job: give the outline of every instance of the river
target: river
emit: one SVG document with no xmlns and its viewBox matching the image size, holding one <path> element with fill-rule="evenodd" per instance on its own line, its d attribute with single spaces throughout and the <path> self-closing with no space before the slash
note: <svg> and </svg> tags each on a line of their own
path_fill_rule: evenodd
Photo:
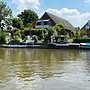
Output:
<svg viewBox="0 0 90 90">
<path fill-rule="evenodd" d="M 54 49 L 9 49 L 1 48 L 0 51 L 0 90 L 90 90 L 90 51 L 88 50 L 72 50 Z"/>
</svg>

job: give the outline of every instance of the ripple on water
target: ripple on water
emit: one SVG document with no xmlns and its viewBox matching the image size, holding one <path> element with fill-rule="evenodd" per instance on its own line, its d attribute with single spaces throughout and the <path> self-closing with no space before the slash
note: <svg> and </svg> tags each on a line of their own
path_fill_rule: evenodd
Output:
<svg viewBox="0 0 90 90">
<path fill-rule="evenodd" d="M 76 50 L 56 50 L 49 49 L 51 50 L 43 49 L 0 49 L 0 90 L 90 90 L 90 51 Z"/>
</svg>

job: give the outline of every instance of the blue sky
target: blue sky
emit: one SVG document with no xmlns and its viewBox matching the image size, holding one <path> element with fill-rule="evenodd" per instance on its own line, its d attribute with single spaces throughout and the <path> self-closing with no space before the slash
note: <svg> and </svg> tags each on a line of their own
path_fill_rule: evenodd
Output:
<svg viewBox="0 0 90 90">
<path fill-rule="evenodd" d="M 71 23 L 73 24 L 71 25 L 78 26 L 82 27 L 90 18 L 90 8 L 89 10 L 90 6 L 90 0 L 5 0 L 10 8 L 12 9 L 13 13 L 13 15 L 16 15 L 25 9 L 31 9 L 35 10 L 38 14 L 40 17 L 45 11 L 50 12 L 69 21 Z"/>
</svg>

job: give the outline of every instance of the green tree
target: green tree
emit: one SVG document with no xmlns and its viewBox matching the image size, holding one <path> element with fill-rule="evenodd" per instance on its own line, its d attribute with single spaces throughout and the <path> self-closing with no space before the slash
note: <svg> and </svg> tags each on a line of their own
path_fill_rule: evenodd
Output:
<svg viewBox="0 0 90 90">
<path fill-rule="evenodd" d="M 54 28 L 54 32 L 55 30 L 58 36 L 61 35 L 65 35 L 66 33 L 66 31 L 64 29 L 64 25 L 62 24 L 57 24 L 52 28 Z"/>
<path fill-rule="evenodd" d="M 1 0 L 0 3 L 0 28 L 3 29 L 1 22 L 1 21 L 6 19 L 7 17 L 11 17 L 12 15 L 12 11 L 11 10 L 4 1 Z"/>
<path fill-rule="evenodd" d="M 60 24 L 56 24 L 53 28 L 54 30 L 54 34 L 56 42 L 60 41 L 59 42 L 62 40 L 63 42 L 67 37 L 67 32 L 64 27 L 64 25 L 59 23 Z"/>
<path fill-rule="evenodd" d="M 24 12 L 20 12 L 22 13 L 17 16 L 22 19 L 24 26 L 27 26 L 27 24 L 31 23 L 39 18 L 38 17 L 38 16 L 36 12 L 29 9 L 27 10 L 22 11 Z"/>
<path fill-rule="evenodd" d="M 22 18 L 13 18 L 12 22 L 12 26 L 16 28 L 21 29 L 23 28 L 23 23 L 21 19 Z"/>
<path fill-rule="evenodd" d="M 75 38 L 78 39 L 81 37 L 81 31 L 79 30 L 75 32 Z"/>
<path fill-rule="evenodd" d="M 45 34 L 44 39 L 44 43 L 50 43 L 51 41 L 51 37 L 54 33 L 53 29 L 54 28 L 51 27 L 47 28 L 47 32 Z"/>
</svg>

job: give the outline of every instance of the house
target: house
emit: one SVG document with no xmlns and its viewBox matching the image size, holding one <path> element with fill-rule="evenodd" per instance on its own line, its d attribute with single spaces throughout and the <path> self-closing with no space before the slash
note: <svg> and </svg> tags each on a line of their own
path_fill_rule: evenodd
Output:
<svg viewBox="0 0 90 90">
<path fill-rule="evenodd" d="M 65 29 L 72 30 L 75 28 L 66 20 L 57 16 L 47 12 L 46 11 L 40 19 L 41 20 L 49 20 L 50 21 L 50 25 L 53 26 L 56 24 L 60 23 L 64 25 Z"/>
<path fill-rule="evenodd" d="M 34 28 L 48 28 L 49 26 L 53 26 L 57 24 L 59 24 L 59 23 L 64 25 L 64 29 L 71 35 L 69 36 L 73 36 L 74 34 L 75 28 L 66 20 L 57 16 L 52 14 L 48 12 L 45 12 L 40 19 L 35 22 L 34 23 Z"/>
<path fill-rule="evenodd" d="M 88 20 L 88 22 L 81 28 L 82 36 L 85 37 L 90 37 L 90 20 Z"/>
<path fill-rule="evenodd" d="M 88 22 L 80 29 L 86 29 L 84 30 L 90 29 L 90 20 L 88 20 Z"/>
</svg>

